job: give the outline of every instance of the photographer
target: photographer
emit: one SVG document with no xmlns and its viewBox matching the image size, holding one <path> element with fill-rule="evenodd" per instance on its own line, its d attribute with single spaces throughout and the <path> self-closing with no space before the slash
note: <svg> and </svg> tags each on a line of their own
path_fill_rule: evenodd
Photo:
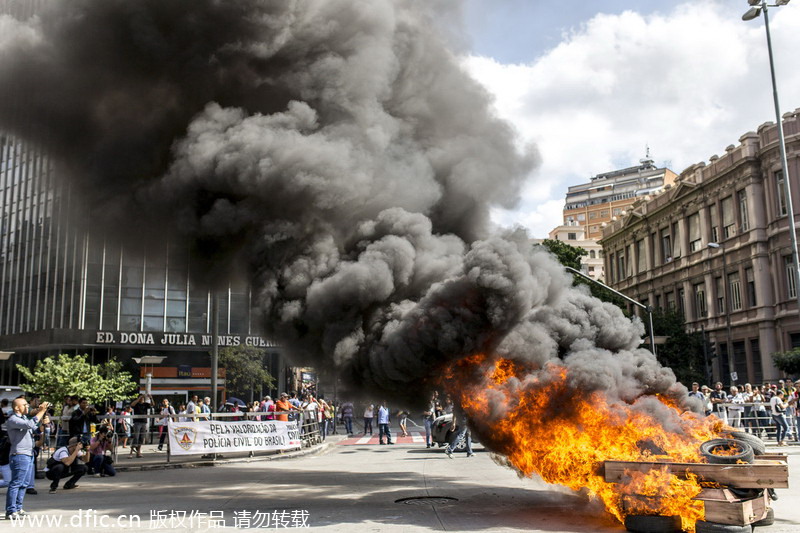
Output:
<svg viewBox="0 0 800 533">
<path fill-rule="evenodd" d="M 72 476 L 64 485 L 65 490 L 73 489 L 77 487 L 77 481 L 87 472 L 87 468 L 85 464 L 89 457 L 83 450 L 83 444 L 77 436 L 69 438 L 68 445 L 57 449 L 47 463 L 46 477 L 52 481 L 50 487 L 50 494 L 56 493 L 61 478 Z"/>
<path fill-rule="evenodd" d="M 92 438 L 89 448 L 90 457 L 89 461 L 90 469 L 95 477 L 115 476 L 116 472 L 113 466 L 113 461 L 110 455 L 113 450 L 113 434 L 107 426 L 101 426 L 98 431 L 96 436 Z"/>
<path fill-rule="evenodd" d="M 88 444 L 90 436 L 91 424 L 99 424 L 97 413 L 94 407 L 90 407 L 86 398 L 81 398 L 78 405 L 73 411 L 69 423 L 69 429 L 70 437 L 80 437 L 84 444 Z"/>
<path fill-rule="evenodd" d="M 34 439 L 33 434 L 41 420 L 47 421 L 46 413 L 49 405 L 46 401 L 40 405 L 38 411 L 31 419 L 26 418 L 29 412 L 29 404 L 23 397 L 13 400 L 13 414 L 7 419 L 7 431 L 10 444 L 9 456 L 10 460 L 11 479 L 6 493 L 6 518 L 14 518 L 23 512 L 22 507 L 30 472 L 34 459 Z"/>
</svg>

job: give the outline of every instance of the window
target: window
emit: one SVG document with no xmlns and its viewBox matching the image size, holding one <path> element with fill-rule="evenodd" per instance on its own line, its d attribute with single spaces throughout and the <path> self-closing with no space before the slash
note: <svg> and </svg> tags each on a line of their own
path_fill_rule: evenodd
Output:
<svg viewBox="0 0 800 533">
<path fill-rule="evenodd" d="M 719 243 L 718 219 L 717 206 L 718 205 L 714 204 L 709 207 L 709 215 L 711 230 L 711 242 Z"/>
<path fill-rule="evenodd" d="M 624 280 L 627 276 L 626 277 L 625 260 L 625 256 L 623 252 L 618 252 L 617 257 L 617 262 L 618 266 L 617 271 L 619 280 Z"/>
<path fill-rule="evenodd" d="M 662 247 L 661 247 L 663 263 L 666 263 L 672 260 L 672 251 L 671 238 L 669 228 L 665 228 L 660 231 L 661 237 L 661 241 Z"/>
<path fill-rule="evenodd" d="M 721 275 L 720 277 L 715 277 L 715 288 L 717 308 L 717 314 L 721 315 L 725 313 L 725 291 Z"/>
<path fill-rule="evenodd" d="M 732 237 L 736 234 L 733 207 L 733 200 L 732 196 L 724 198 L 721 202 L 723 234 L 725 239 Z"/>
<path fill-rule="evenodd" d="M 763 380 L 763 375 L 761 357 L 760 352 L 759 339 L 750 339 L 751 357 L 753 365 L 754 373 L 754 383 L 761 383 Z"/>
<path fill-rule="evenodd" d="M 589 257 L 590 259 L 594 259 L 596 258 L 596 254 L 595 250 L 590 250 L 589 253 Z"/>
<path fill-rule="evenodd" d="M 679 258 L 681 255 L 681 243 L 680 232 L 678 223 L 672 224 L 672 235 L 673 251 L 672 258 Z"/>
<path fill-rule="evenodd" d="M 690 251 L 693 252 L 700 250 L 702 246 L 702 243 L 700 227 L 700 216 L 698 212 L 688 217 L 688 227 L 690 246 Z"/>
<path fill-rule="evenodd" d="M 785 185 L 783 176 L 783 172 L 782 170 L 775 173 L 778 214 L 779 216 L 783 216 L 787 214 L 787 207 L 785 191 Z"/>
<path fill-rule="evenodd" d="M 683 288 L 682 288 L 678 290 L 677 307 L 678 311 L 682 314 L 685 314 L 685 292 Z"/>
<path fill-rule="evenodd" d="M 646 255 L 644 239 L 642 239 L 636 242 L 637 270 L 638 273 L 643 273 L 647 270 L 646 263 Z"/>
<path fill-rule="evenodd" d="M 599 217 L 605 218 L 609 216 L 609 211 L 607 210 L 602 210 L 601 209 Z"/>
<path fill-rule="evenodd" d="M 577 216 L 577 220 L 580 221 L 585 221 L 586 219 L 586 218 L 585 214 L 578 214 Z"/>
<path fill-rule="evenodd" d="M 741 293 L 740 280 L 738 271 L 733 273 L 728 274 L 728 281 L 730 289 L 731 299 L 731 311 L 736 311 L 742 309 Z"/>
<path fill-rule="evenodd" d="M 595 267 L 593 266 L 589 266 L 588 268 L 588 272 L 593 273 L 595 272 Z"/>
<path fill-rule="evenodd" d="M 755 307 L 757 304 L 754 276 L 753 268 L 746 268 L 745 271 L 746 284 L 747 294 L 747 302 L 750 307 Z"/>
<path fill-rule="evenodd" d="M 693 288 L 695 299 L 695 311 L 698 318 L 707 316 L 707 311 L 705 283 L 698 283 L 693 286 Z"/>
<path fill-rule="evenodd" d="M 737 192 L 737 198 L 739 207 L 739 211 L 741 224 L 741 231 L 744 232 L 748 231 L 749 227 L 749 217 L 747 203 L 747 196 L 745 190 L 741 190 Z"/>
<path fill-rule="evenodd" d="M 665 292 L 666 305 L 668 310 L 675 310 L 676 306 L 675 297 L 675 293 L 673 292 L 667 292 L 666 294 Z"/>
<path fill-rule="evenodd" d="M 790 255 L 784 257 L 785 268 L 787 280 L 788 296 L 790 298 L 797 298 L 796 274 L 796 270 L 794 264 L 793 257 Z"/>
<path fill-rule="evenodd" d="M 598 216 L 598 212 L 596 211 L 593 211 L 589 212 L 589 219 L 592 220 L 597 218 Z"/>
<path fill-rule="evenodd" d="M 567 238 L 568 236 L 568 240 L 577 240 L 577 234 L 575 233 L 568 233 Z"/>
<path fill-rule="evenodd" d="M 612 212 L 614 216 L 616 216 L 621 215 L 622 209 L 620 208 L 613 208 Z"/>
</svg>

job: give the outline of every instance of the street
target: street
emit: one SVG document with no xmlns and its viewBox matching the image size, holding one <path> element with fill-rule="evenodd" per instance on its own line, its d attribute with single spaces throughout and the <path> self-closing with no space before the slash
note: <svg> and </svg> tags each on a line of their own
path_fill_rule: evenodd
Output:
<svg viewBox="0 0 800 533">
<path fill-rule="evenodd" d="M 123 472 L 116 478 L 83 478 L 78 489 L 48 494 L 46 480 L 38 480 L 39 495 L 25 497 L 25 508 L 33 516 L 62 521 L 60 526 L 41 524 L 35 531 L 106 531 L 110 529 L 164 531 L 197 531 L 217 529 L 215 519 L 224 517 L 226 529 L 266 528 L 272 532 L 304 525 L 314 531 L 370 532 L 397 531 L 468 531 L 619 532 L 625 529 L 602 511 L 598 505 L 573 492 L 532 479 L 519 479 L 511 470 L 495 463 L 490 455 L 477 445 L 475 457 L 468 458 L 462 453 L 449 460 L 440 448 L 429 449 L 407 438 L 392 447 L 357 443 L 357 439 L 327 443 L 324 453 L 285 460 L 229 463 L 210 467 Z M 791 488 L 779 491 L 780 499 L 774 503 L 777 523 L 764 532 L 787 532 L 800 530 L 800 447 L 789 447 Z M 438 497 L 434 504 L 423 500 L 395 503 L 402 498 Z M 20 529 L 5 521 L 0 521 L 0 531 Z"/>
</svg>

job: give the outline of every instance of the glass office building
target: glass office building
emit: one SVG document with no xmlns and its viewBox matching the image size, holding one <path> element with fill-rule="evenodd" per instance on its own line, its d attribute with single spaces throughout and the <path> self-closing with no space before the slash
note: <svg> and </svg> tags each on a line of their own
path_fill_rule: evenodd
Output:
<svg viewBox="0 0 800 533">
<path fill-rule="evenodd" d="M 164 242 L 151 243 L 147 249 L 133 251 L 105 238 L 101 230 L 93 231 L 76 219 L 81 211 L 78 199 L 74 198 L 67 183 L 59 179 L 55 164 L 44 152 L 10 135 L 1 135 L 0 140 L 0 345 L 0 350 L 16 352 L 8 361 L 0 361 L 0 384 L 15 384 L 18 380 L 15 363 L 32 365 L 37 358 L 60 353 L 87 353 L 97 363 L 113 356 L 123 361 L 143 355 L 163 355 L 166 365 L 208 367 L 212 338 L 212 291 L 193 282 L 190 262 L 186 249 Z M 282 372 L 280 348 L 260 336 L 252 306 L 250 288 L 244 283 L 232 282 L 218 292 L 220 346 L 245 345 L 265 348 L 269 354 L 269 370 L 278 378 Z"/>
</svg>

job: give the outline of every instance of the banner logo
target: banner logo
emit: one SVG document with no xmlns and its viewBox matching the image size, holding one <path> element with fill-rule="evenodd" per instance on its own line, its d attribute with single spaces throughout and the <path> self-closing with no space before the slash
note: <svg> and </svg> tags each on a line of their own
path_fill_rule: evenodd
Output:
<svg viewBox="0 0 800 533">
<path fill-rule="evenodd" d="M 177 444 L 183 449 L 187 451 L 191 449 L 196 439 L 197 430 L 193 428 L 181 426 L 173 429 L 173 430 Z"/>
</svg>

